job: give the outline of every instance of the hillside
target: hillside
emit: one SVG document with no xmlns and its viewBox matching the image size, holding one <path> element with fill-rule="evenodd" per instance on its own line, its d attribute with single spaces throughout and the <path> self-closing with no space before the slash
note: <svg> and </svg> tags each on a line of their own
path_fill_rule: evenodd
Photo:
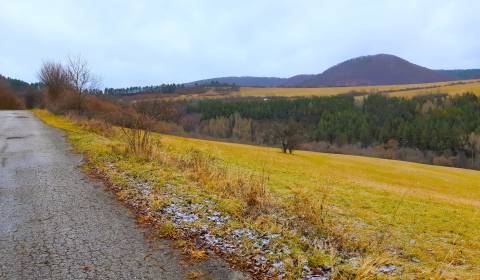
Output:
<svg viewBox="0 0 480 280">
<path fill-rule="evenodd" d="M 247 76 L 243 77 L 223 77 L 207 79 L 195 81 L 185 85 L 193 85 L 197 84 L 201 85 L 205 84 L 209 84 L 213 82 L 217 82 L 223 84 L 233 84 L 241 86 L 256 87 L 275 87 L 282 84 L 285 79 L 281 78 L 271 77 L 256 77 Z"/>
<path fill-rule="evenodd" d="M 194 206 L 201 202 L 202 193 L 207 192 L 210 205 L 213 198 L 224 199 L 222 211 L 232 211 L 231 218 L 239 215 L 239 202 L 229 189 L 249 187 L 244 184 L 236 185 L 232 183 L 240 180 L 240 173 L 245 178 L 259 174 L 267 178 L 267 189 L 276 203 L 295 209 L 304 215 L 319 210 L 312 205 L 322 206 L 320 225 L 328 225 L 327 234 L 334 234 L 343 241 L 345 251 L 357 246 L 366 249 L 365 254 L 347 257 L 332 253 L 314 251 L 323 265 L 337 264 L 340 273 L 353 270 L 372 279 L 385 279 L 374 276 L 380 267 L 393 267 L 392 278 L 449 279 L 477 279 L 480 274 L 480 243 L 477 211 L 480 206 L 480 172 L 475 171 L 364 157 L 299 151 L 291 155 L 281 153 L 278 149 L 247 145 L 218 142 L 155 134 L 154 138 L 162 143 L 152 160 L 143 160 L 120 153 L 122 145 L 120 138 L 96 133 L 82 126 L 44 112 L 36 112 L 38 116 L 51 125 L 66 130 L 70 140 L 77 150 L 86 154 L 106 172 L 111 172 L 118 185 L 126 180 L 121 178 L 122 174 L 131 174 L 142 183 L 142 189 L 148 181 L 157 185 L 150 198 L 158 197 L 157 208 L 169 203 L 162 191 L 173 192 L 172 185 L 161 187 L 168 181 L 179 187 L 191 180 L 197 180 L 193 186 L 181 191 L 194 193 Z M 276 230 L 279 234 L 288 236 L 279 247 L 299 245 L 294 232 L 271 224 L 273 219 L 263 215 L 256 219 L 242 216 L 242 223 L 234 219 L 228 224 L 237 227 L 257 226 L 257 230 L 266 228 Z M 302 259 L 305 253 L 313 253 L 306 247 L 295 247 L 294 251 L 282 256 L 283 264 Z M 134 191 L 130 189 L 119 197 L 127 197 Z M 178 206 L 182 193 L 178 192 L 175 197 Z M 216 234 L 224 234 L 233 231 L 224 229 Z M 309 264 L 319 263 L 309 257 Z M 218 194 L 227 191 L 227 197 Z M 227 190 L 222 184 L 229 184 Z"/>
<path fill-rule="evenodd" d="M 312 87 L 329 86 L 348 86 L 371 85 L 404 84 L 439 82 L 453 80 L 449 76 L 442 74 L 430 69 L 413 64 L 401 58 L 392 55 L 380 54 L 379 55 L 365 56 L 348 60 L 330 68 L 321 74 L 300 84 L 300 86 Z"/>
<path fill-rule="evenodd" d="M 426 83 L 456 80 L 461 78 L 468 79 L 475 77 L 478 73 L 473 70 L 452 70 L 438 71 L 429 69 L 409 62 L 394 55 L 382 54 L 377 55 L 365 56 L 355 58 L 345 61 L 330 68 L 320 74 L 314 75 L 302 74 L 287 78 L 263 77 L 222 77 L 196 81 L 188 84 L 205 84 L 213 81 L 217 81 L 221 83 L 230 83 L 246 87 L 311 87 L 344 86 L 379 85 L 400 84 Z"/>
<path fill-rule="evenodd" d="M 209 84 L 213 82 L 217 82 L 223 84 L 233 84 L 244 87 L 278 87 L 294 85 L 298 85 L 316 76 L 314 75 L 300 74 L 288 78 L 268 77 L 255 77 L 251 76 L 237 77 L 234 76 L 230 77 L 222 77 L 200 80 L 185 84 L 188 85 L 192 85 L 199 84 L 197 85 Z"/>
<path fill-rule="evenodd" d="M 451 77 L 462 80 L 473 79 L 480 79 L 480 69 L 459 69 L 457 70 L 435 70 L 439 73 L 450 76 Z"/>
<path fill-rule="evenodd" d="M 279 195 L 287 197 L 296 191 L 303 191 L 311 195 L 314 201 L 320 202 L 325 194 L 328 198 L 331 218 L 354 232 L 355 237 L 363 241 L 389 227 L 388 245 L 400 251 L 406 257 L 399 260 L 407 271 L 429 271 L 439 267 L 445 269 L 450 262 L 462 264 L 448 267 L 446 273 L 448 279 L 454 275 L 460 278 L 468 278 L 480 275 L 479 266 L 480 255 L 478 249 L 479 244 L 476 212 L 480 206 L 480 172 L 410 163 L 354 156 L 326 154 L 300 151 L 292 156 L 281 154 L 278 149 L 165 136 L 164 143 L 178 152 L 190 149 L 198 149 L 221 159 L 236 168 L 265 172 L 270 179 L 270 187 Z M 462 243 L 456 242 L 461 235 Z M 386 221 L 390 221 L 386 227 Z"/>
</svg>

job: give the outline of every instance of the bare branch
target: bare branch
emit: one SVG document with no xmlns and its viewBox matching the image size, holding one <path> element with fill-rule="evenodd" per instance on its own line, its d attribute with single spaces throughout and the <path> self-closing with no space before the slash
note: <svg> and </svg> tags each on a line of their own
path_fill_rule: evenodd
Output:
<svg viewBox="0 0 480 280">
<path fill-rule="evenodd" d="M 41 82 L 46 88 L 48 94 L 50 98 L 55 99 L 65 91 L 70 86 L 69 79 L 67 73 L 61 63 L 53 62 L 44 62 L 40 70 L 38 75 Z"/>
<path fill-rule="evenodd" d="M 70 82 L 71 86 L 75 93 L 79 94 L 83 94 L 97 88 L 99 84 L 99 79 L 92 74 L 88 66 L 87 61 L 80 56 L 74 56 L 76 57 L 69 56 L 67 58 L 66 65 L 65 69 Z"/>
</svg>

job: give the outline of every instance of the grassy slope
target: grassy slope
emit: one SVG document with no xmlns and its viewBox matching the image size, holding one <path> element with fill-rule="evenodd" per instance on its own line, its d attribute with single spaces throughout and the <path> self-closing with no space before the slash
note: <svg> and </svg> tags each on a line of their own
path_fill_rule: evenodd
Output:
<svg viewBox="0 0 480 280">
<path fill-rule="evenodd" d="M 447 93 L 450 95 L 455 95 L 462 94 L 466 92 L 471 92 L 477 95 L 480 95 L 480 81 L 465 84 L 447 85 L 441 87 L 428 89 L 421 89 L 398 92 L 391 93 L 395 96 L 402 96 L 407 97 L 411 96 L 428 94 L 443 93 Z"/>
<path fill-rule="evenodd" d="M 327 192 L 331 218 L 337 223 L 348 225 L 349 230 L 361 240 L 369 240 L 380 233 L 388 233 L 384 243 L 392 251 L 402 251 L 400 258 L 408 272 L 413 273 L 417 270 L 430 271 L 441 267 L 449 275 L 464 278 L 474 278 L 480 276 L 480 218 L 477 214 L 480 204 L 480 172 L 474 171 L 363 157 L 326 154 L 299 151 L 292 155 L 281 154 L 277 149 L 245 145 L 200 140 L 162 135 L 161 140 L 163 144 L 171 153 L 182 154 L 193 148 L 207 152 L 225 161 L 228 165 L 243 169 L 259 172 L 266 172 L 270 177 L 269 185 L 273 192 L 287 203 L 297 203 L 289 200 L 289 194 L 295 189 L 303 189 L 309 192 L 311 196 L 319 201 Z M 86 133 L 76 126 L 58 117 L 54 117 L 44 112 L 36 113 L 49 124 L 67 130 L 70 140 L 78 150 L 91 155 L 93 162 L 98 158 L 110 156 L 112 141 L 93 133 Z M 168 176 L 169 170 L 161 172 L 158 176 Z M 124 163 L 128 165 L 137 164 L 133 160 Z M 412 258 L 418 259 L 421 263 L 411 262 Z"/>
<path fill-rule="evenodd" d="M 388 94 L 396 96 L 412 96 L 420 94 L 442 93 L 459 94 L 468 91 L 480 94 L 480 81 L 473 83 L 469 81 L 465 84 L 458 84 L 452 85 L 452 82 L 431 83 L 419 84 L 390 85 L 380 86 L 369 86 L 347 87 L 334 87 L 312 88 L 251 88 L 247 87 L 243 88 L 237 93 L 233 93 L 232 96 L 328 96 L 351 92 L 352 91 L 364 92 L 371 93 L 385 91 L 394 91 Z M 420 89 L 406 90 L 409 88 L 418 88 Z"/>
<path fill-rule="evenodd" d="M 416 257 L 429 268 L 434 268 L 440 263 L 452 263 L 446 270 L 460 274 L 480 275 L 480 232 L 478 210 L 480 206 L 480 172 L 475 171 L 364 157 L 327 154 L 299 151 L 292 155 L 281 154 L 277 149 L 245 145 L 216 142 L 168 136 L 164 136 L 162 141 L 176 151 L 181 152 L 193 147 L 215 155 L 236 166 L 269 174 L 271 187 L 280 195 L 287 195 L 292 188 L 303 188 L 309 191 L 320 200 L 326 189 L 333 207 L 333 214 L 335 218 L 352 225 L 352 229 L 362 238 L 386 229 L 393 235 L 389 238 L 392 244 L 404 248 L 407 257 Z"/>
<path fill-rule="evenodd" d="M 314 96 L 330 96 L 348 93 L 354 91 L 358 92 L 373 93 L 388 91 L 387 95 L 394 96 L 412 97 L 419 95 L 424 95 L 440 93 L 446 93 L 452 95 L 461 94 L 467 92 L 472 92 L 480 96 L 480 80 L 467 80 L 463 81 L 431 83 L 371 86 L 343 87 L 298 88 L 274 88 L 241 87 L 239 91 L 226 94 L 215 92 L 212 90 L 206 93 L 202 93 L 174 96 L 154 95 L 132 96 L 130 100 L 154 100 L 159 99 L 182 100 L 235 97 L 291 97 Z M 464 82 L 464 84 L 455 84 L 459 82 Z"/>
</svg>

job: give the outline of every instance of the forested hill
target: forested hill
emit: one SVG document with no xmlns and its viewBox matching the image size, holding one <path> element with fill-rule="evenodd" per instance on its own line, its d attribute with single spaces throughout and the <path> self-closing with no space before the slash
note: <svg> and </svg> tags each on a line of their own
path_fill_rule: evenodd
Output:
<svg viewBox="0 0 480 280">
<path fill-rule="evenodd" d="M 38 86 L 38 84 L 30 84 L 26 82 L 21 80 L 8 77 L 6 77 L 0 74 L 0 81 L 1 81 L 7 84 L 12 90 L 16 91 L 20 91 L 25 90 L 30 87 L 33 86 Z"/>
<path fill-rule="evenodd" d="M 187 86 L 196 84 L 203 85 L 210 84 L 213 82 L 224 84 L 233 84 L 241 86 L 250 87 L 276 87 L 283 84 L 287 79 L 282 78 L 270 77 L 259 77 L 246 76 L 242 77 L 223 77 L 208 79 L 200 80 L 186 84 Z"/>
<path fill-rule="evenodd" d="M 416 65 L 396 56 L 384 54 L 365 56 L 348 60 L 328 69 L 321 74 L 300 84 L 302 86 L 310 87 L 331 86 L 352 86 L 375 85 L 398 84 L 408 84 L 419 83 L 440 82 L 454 79 L 446 75 L 427 68 Z"/>
<path fill-rule="evenodd" d="M 186 84 L 188 85 L 199 84 L 207 84 L 213 82 L 235 84 L 239 86 L 254 87 L 310 87 L 343 86 L 378 85 L 393 84 L 403 84 L 435 82 L 455 80 L 480 78 L 480 70 L 433 70 L 414 64 L 394 55 L 384 54 L 365 56 L 350 59 L 331 67 L 322 73 L 314 75 L 302 74 L 287 78 L 267 77 L 223 77 L 201 80 Z"/>
<path fill-rule="evenodd" d="M 457 79 L 463 80 L 476 79 L 480 79 L 480 69 L 459 69 L 455 70 L 435 70 L 438 72 L 448 76 L 453 77 Z"/>
</svg>

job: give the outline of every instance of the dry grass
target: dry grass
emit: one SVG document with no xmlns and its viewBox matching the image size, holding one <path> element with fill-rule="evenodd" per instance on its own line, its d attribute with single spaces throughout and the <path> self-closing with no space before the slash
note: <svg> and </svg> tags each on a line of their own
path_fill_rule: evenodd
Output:
<svg viewBox="0 0 480 280">
<path fill-rule="evenodd" d="M 470 81 L 463 84 L 459 84 L 443 85 L 445 86 L 429 89 L 419 89 L 404 91 L 389 93 L 393 96 L 409 97 L 421 95 L 426 95 L 444 93 L 451 95 L 459 95 L 468 92 L 474 93 L 476 95 L 480 95 L 480 81 Z"/>
<path fill-rule="evenodd" d="M 239 90 L 241 91 L 228 96 L 235 96 L 250 97 L 254 96 L 261 97 L 277 97 L 281 96 L 286 97 L 313 96 L 330 96 L 349 93 L 350 92 L 357 92 L 369 94 L 387 92 L 386 94 L 397 96 L 410 97 L 418 95 L 440 93 L 457 94 L 461 94 L 468 91 L 476 94 L 480 94 L 480 81 L 470 80 L 466 81 L 444 82 L 438 83 L 408 84 L 396 85 L 372 86 L 342 87 L 301 88 L 254 88 L 244 87 Z"/>
<path fill-rule="evenodd" d="M 447 278 L 456 275 L 463 275 L 468 278 L 480 274 L 480 228 L 476 226 L 479 221 L 474 213 L 480 206 L 480 172 L 476 171 L 427 165 L 407 162 L 343 155 L 326 154 L 302 151 L 298 151 L 295 155 L 286 155 L 273 148 L 191 139 L 163 135 L 164 145 L 170 148 L 172 153 L 183 154 L 186 150 L 194 148 L 221 160 L 231 167 L 252 172 L 260 172 L 264 170 L 269 178 L 268 189 L 275 198 L 283 198 L 284 203 L 297 207 L 297 211 L 313 223 L 321 225 L 326 224 L 330 231 L 341 235 L 347 245 L 366 248 L 376 255 L 380 251 L 386 251 L 400 257 L 398 261 L 413 273 L 428 273 L 439 264 L 443 265 L 449 252 L 463 252 L 456 257 L 462 259 L 449 266 L 447 261 L 448 271 L 443 275 Z M 411 261 L 412 258 L 419 259 L 419 264 Z M 457 235 L 461 236 L 460 242 L 455 242 Z"/>
<path fill-rule="evenodd" d="M 379 266 L 392 263 L 402 268 L 404 277 L 478 279 L 480 275 L 480 230 L 477 212 L 480 207 L 480 172 L 476 171 L 419 164 L 414 163 L 354 156 L 328 154 L 300 151 L 293 155 L 286 155 L 273 148 L 209 141 L 162 135 L 162 147 L 155 154 L 155 162 L 143 163 L 141 169 L 134 160 L 125 161 L 125 168 L 137 169 L 147 176 L 170 176 L 169 172 L 162 171 L 166 166 L 173 165 L 194 182 L 199 190 L 217 195 L 229 203 L 233 213 L 247 221 L 259 222 L 272 215 L 277 215 L 280 208 L 290 210 L 300 217 L 292 225 L 305 224 L 299 230 L 307 229 L 307 224 L 315 225 L 329 238 L 316 249 L 310 249 L 309 263 L 335 262 L 337 252 L 328 252 L 329 245 L 358 249 L 363 252 L 356 268 L 342 268 L 337 277 L 348 279 L 375 279 Z M 77 149 L 93 155 L 112 157 L 110 145 L 93 133 L 86 133 L 76 125 L 43 112 L 36 113 L 50 124 L 67 130 Z M 162 169 L 155 172 L 151 171 L 154 165 L 162 165 Z M 172 234 L 166 225 L 161 231 L 165 234 Z M 159 139 L 159 135 L 152 133 L 151 137 Z"/>
<path fill-rule="evenodd" d="M 130 128 L 120 127 L 126 144 L 126 152 L 129 152 L 137 156 L 148 157 L 152 156 L 154 150 L 160 143 L 159 139 L 152 139 L 151 135 L 154 122 L 151 118 L 143 115 L 138 115 L 133 121 L 132 127 Z"/>
<path fill-rule="evenodd" d="M 268 179 L 262 172 L 260 174 L 232 168 L 222 163 L 222 161 L 210 155 L 195 149 L 191 149 L 179 156 L 175 154 L 169 154 L 169 161 L 174 164 L 179 168 L 188 173 L 189 178 L 199 183 L 203 187 L 207 188 L 216 193 L 220 194 L 224 197 L 237 199 L 242 202 L 242 208 L 241 213 L 231 213 L 244 216 L 257 216 L 267 212 L 273 207 L 274 202 L 267 188 Z"/>
<path fill-rule="evenodd" d="M 95 133 L 99 134 L 106 137 L 111 137 L 115 135 L 115 132 L 112 126 L 107 122 L 103 120 L 93 119 L 82 116 L 81 116 L 74 114 L 68 114 L 66 117 L 72 121 L 73 121 L 78 124 L 81 128 L 89 131 Z"/>
<path fill-rule="evenodd" d="M 203 276 L 203 274 L 201 272 L 197 271 L 191 271 L 193 272 L 188 272 L 186 275 L 186 279 L 193 280 L 201 279 Z"/>
</svg>

